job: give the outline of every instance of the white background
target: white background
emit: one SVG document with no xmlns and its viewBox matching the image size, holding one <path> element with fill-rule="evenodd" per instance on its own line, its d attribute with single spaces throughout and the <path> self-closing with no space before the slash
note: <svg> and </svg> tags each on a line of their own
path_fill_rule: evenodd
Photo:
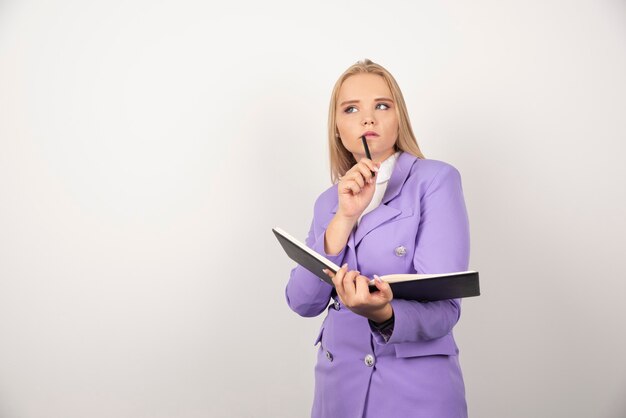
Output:
<svg viewBox="0 0 626 418">
<path fill-rule="evenodd" d="M 233 1 L 220 4 L 204 1 L 3 1 L 0 5 L 0 418 L 306 417 L 309 413 L 313 389 L 314 339 L 322 318 L 300 319 L 284 302 L 284 289 L 291 266 L 270 231 L 277 224 L 303 240 L 308 229 L 315 197 L 330 185 L 326 141 L 327 104 L 333 83 L 348 65 L 366 56 L 388 68 L 402 86 L 418 141 L 427 157 L 447 161 L 460 169 L 471 223 L 472 251 L 470 267 L 481 272 L 482 297 L 464 300 L 462 319 L 455 328 L 471 417 L 624 417 L 626 413 L 626 318 L 624 261 L 626 257 L 626 3 L 622 1 L 492 1 L 346 2 Z"/>
</svg>

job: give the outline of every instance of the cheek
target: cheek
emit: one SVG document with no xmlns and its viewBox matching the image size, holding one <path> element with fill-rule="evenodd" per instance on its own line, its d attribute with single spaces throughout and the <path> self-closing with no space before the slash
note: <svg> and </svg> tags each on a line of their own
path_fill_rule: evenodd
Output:
<svg viewBox="0 0 626 418">
<path fill-rule="evenodd" d="M 397 131 L 399 126 L 398 119 L 396 115 L 394 113 L 390 112 L 386 112 L 383 116 L 379 118 L 379 123 L 383 124 L 385 128 L 388 132 Z"/>
<path fill-rule="evenodd" d="M 353 116 L 352 118 L 348 116 L 342 114 L 342 115 L 336 117 L 336 125 L 339 130 L 348 130 L 354 125 Z"/>
<path fill-rule="evenodd" d="M 390 121 L 390 123 L 385 125 L 385 137 L 390 141 L 394 141 L 394 143 L 398 136 L 399 128 L 397 124 L 392 121 Z"/>
<path fill-rule="evenodd" d="M 349 132 L 339 130 L 340 137 L 340 141 L 347 150 L 352 151 L 352 150 L 354 146 L 354 141 L 351 141 Z"/>
<path fill-rule="evenodd" d="M 340 133 L 341 135 L 344 131 L 345 133 L 346 126 L 345 121 L 341 118 L 337 116 L 335 121 L 336 125 L 336 131 Z"/>
<path fill-rule="evenodd" d="M 389 118 L 388 123 L 389 128 L 391 131 L 395 131 L 397 133 L 399 130 L 399 122 L 397 116 L 394 114 L 393 116 Z"/>
<path fill-rule="evenodd" d="M 393 123 L 390 128 L 390 132 L 394 142 L 397 140 L 399 133 L 399 126 L 397 120 L 397 119 L 393 121 Z"/>
<path fill-rule="evenodd" d="M 342 121 L 338 120 L 336 122 L 336 127 L 341 139 L 342 144 L 348 149 L 352 149 L 350 147 L 354 145 L 353 143 L 355 138 L 359 135 L 360 131 L 358 125 L 355 130 L 354 124 L 349 121 L 345 120 Z"/>
</svg>

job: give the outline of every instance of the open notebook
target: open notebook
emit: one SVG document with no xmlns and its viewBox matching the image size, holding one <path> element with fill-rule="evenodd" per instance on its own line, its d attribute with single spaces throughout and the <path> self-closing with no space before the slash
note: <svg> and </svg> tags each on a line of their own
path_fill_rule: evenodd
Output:
<svg viewBox="0 0 626 418">
<path fill-rule="evenodd" d="M 434 301 L 448 299 L 471 297 L 480 295 L 479 282 L 479 275 L 477 271 L 464 271 L 441 274 L 392 274 L 380 276 L 382 280 L 390 284 L 394 298 L 423 301 Z M 324 281 L 332 285 L 332 279 L 321 270 L 326 269 L 336 272 L 341 268 L 302 243 L 280 228 L 276 227 L 272 229 L 279 242 L 289 257 L 297 263 Z M 372 282 L 370 286 L 370 292 L 378 291 Z"/>
</svg>

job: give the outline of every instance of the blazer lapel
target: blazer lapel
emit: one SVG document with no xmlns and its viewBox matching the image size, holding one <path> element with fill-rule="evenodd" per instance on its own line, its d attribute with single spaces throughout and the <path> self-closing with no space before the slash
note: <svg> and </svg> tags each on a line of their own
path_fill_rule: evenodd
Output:
<svg viewBox="0 0 626 418">
<path fill-rule="evenodd" d="M 395 167 L 380 205 L 387 203 L 396 197 L 400 192 L 405 182 L 409 175 L 411 167 L 418 158 L 406 152 L 402 152 L 396 162 Z"/>
<path fill-rule="evenodd" d="M 384 223 L 396 217 L 402 212 L 398 209 L 382 204 L 375 209 L 365 215 L 362 219 L 355 231 L 354 236 L 354 245 L 357 246 L 363 238 L 365 236 L 374 229 Z"/>
<path fill-rule="evenodd" d="M 412 208 L 397 208 L 386 204 L 398 196 L 410 172 L 410 169 L 416 158 L 412 155 L 403 151 L 399 156 L 381 202 L 379 206 L 364 216 L 356 230 L 354 236 L 354 245 L 357 246 L 363 238 L 374 229 L 386 222 L 402 214 L 403 216 L 412 214 Z"/>
</svg>

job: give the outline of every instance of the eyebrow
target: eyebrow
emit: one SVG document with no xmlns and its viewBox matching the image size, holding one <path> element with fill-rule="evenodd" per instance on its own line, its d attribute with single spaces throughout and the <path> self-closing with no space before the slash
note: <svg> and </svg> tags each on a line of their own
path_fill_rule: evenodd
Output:
<svg viewBox="0 0 626 418">
<path fill-rule="evenodd" d="M 341 103 L 340 106 L 343 106 L 349 104 L 359 103 L 361 101 L 359 100 L 348 100 Z M 383 101 L 387 101 L 392 102 L 394 101 L 390 98 L 385 97 L 375 98 L 375 102 Z"/>
</svg>

